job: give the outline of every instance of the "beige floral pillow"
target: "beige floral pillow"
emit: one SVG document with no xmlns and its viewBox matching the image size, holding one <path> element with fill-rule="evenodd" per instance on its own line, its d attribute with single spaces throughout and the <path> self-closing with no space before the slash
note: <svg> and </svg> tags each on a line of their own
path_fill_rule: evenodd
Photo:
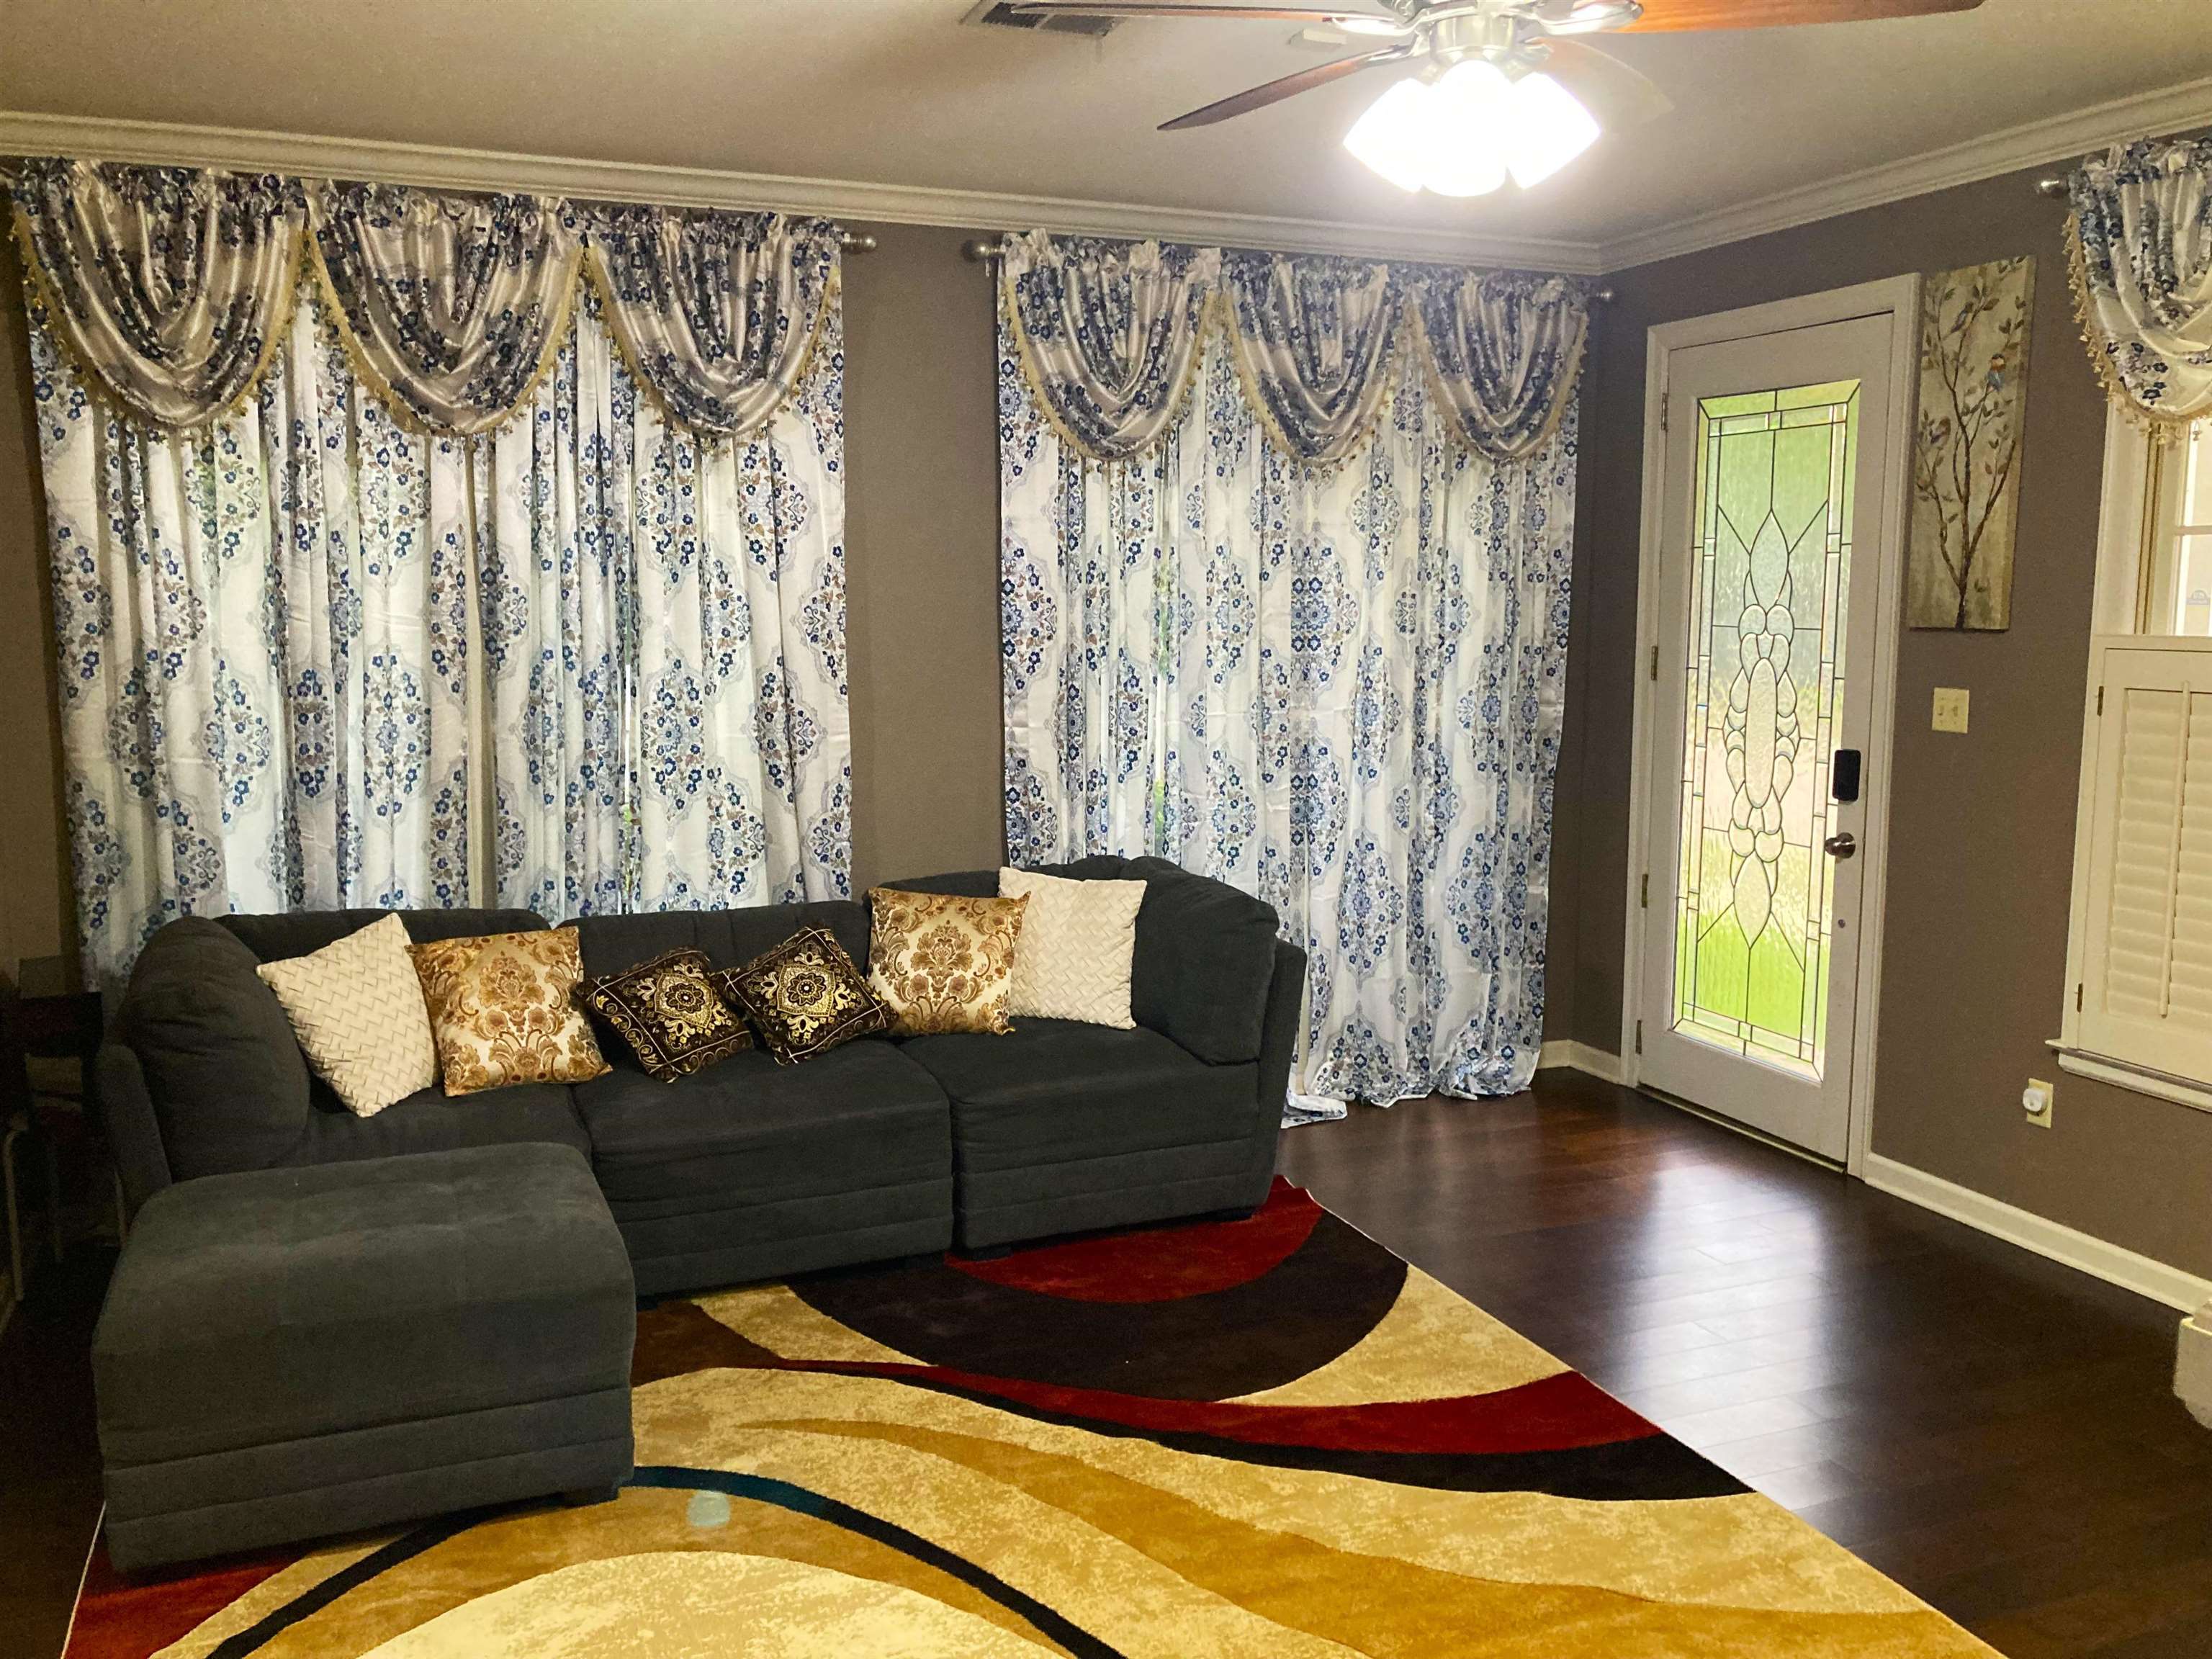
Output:
<svg viewBox="0 0 2212 1659">
<path fill-rule="evenodd" d="M 894 1035 L 917 1035 L 957 1032 L 1010 1033 L 1006 1013 L 1016 945 L 1028 898 L 969 897 L 878 888 L 869 892 L 872 916 L 869 963 L 869 985 L 890 1011 Z"/>
<path fill-rule="evenodd" d="M 414 960 L 429 1012 L 447 1096 L 458 1096 L 524 1083 L 577 1083 L 608 1072 L 585 1014 L 570 1000 L 582 976 L 578 931 L 572 926 L 559 928 L 443 940 L 413 946 Z"/>
</svg>

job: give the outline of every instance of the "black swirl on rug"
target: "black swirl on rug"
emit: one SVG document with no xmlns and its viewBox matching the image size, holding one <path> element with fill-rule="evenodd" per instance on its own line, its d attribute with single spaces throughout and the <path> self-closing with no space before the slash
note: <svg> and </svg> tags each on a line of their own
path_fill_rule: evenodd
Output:
<svg viewBox="0 0 2212 1659">
<path fill-rule="evenodd" d="M 1401 1259 L 1325 1212 L 1301 1245 L 1272 1269 L 1249 1282 L 1174 1299 L 1121 1303 L 1070 1299 L 976 1278 L 939 1259 L 833 1272 L 793 1280 L 790 1288 L 810 1306 L 854 1331 L 926 1363 L 972 1372 L 1170 1399 L 1222 1400 L 1280 1387 L 1339 1358 L 1372 1332 L 1398 1299 L 1408 1270 Z M 1175 1230 L 1164 1230 L 1153 1249 L 1176 1249 Z"/>
</svg>

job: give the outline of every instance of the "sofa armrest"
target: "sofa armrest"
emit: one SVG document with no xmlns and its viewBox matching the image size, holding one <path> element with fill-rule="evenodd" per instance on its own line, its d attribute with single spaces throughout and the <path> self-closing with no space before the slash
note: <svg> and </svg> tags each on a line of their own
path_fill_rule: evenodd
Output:
<svg viewBox="0 0 2212 1659">
<path fill-rule="evenodd" d="M 1260 1104 L 1263 1115 L 1272 1111 L 1278 1128 L 1287 1099 L 1304 1010 L 1308 956 L 1301 947 L 1279 939 L 1274 944 L 1274 969 L 1268 989 L 1259 1060 Z"/>
<path fill-rule="evenodd" d="M 121 1042 L 104 1042 L 94 1059 L 91 1079 L 92 1104 L 124 1185 L 127 1209 L 132 1216 L 155 1194 L 173 1184 L 173 1178 L 150 1094 L 136 1053 Z"/>
</svg>

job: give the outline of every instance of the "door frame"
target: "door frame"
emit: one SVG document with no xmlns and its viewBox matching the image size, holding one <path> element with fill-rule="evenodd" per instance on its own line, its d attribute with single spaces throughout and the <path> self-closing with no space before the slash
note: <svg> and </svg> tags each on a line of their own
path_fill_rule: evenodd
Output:
<svg viewBox="0 0 2212 1659">
<path fill-rule="evenodd" d="M 1916 273 L 1656 325 L 1647 332 L 1641 514 L 1638 570 L 1624 967 L 1620 1049 L 1622 1081 L 1632 1087 L 1640 1082 L 1642 1066 L 1635 1039 L 1644 988 L 1645 915 L 1642 901 L 1650 840 L 1653 680 L 1648 666 L 1659 643 L 1656 583 L 1665 487 L 1667 376 L 1671 352 L 1747 337 L 1885 315 L 1891 316 L 1893 399 L 1887 434 L 1891 462 L 1884 489 L 1877 559 L 1869 725 L 1862 792 L 1869 804 L 1859 854 L 1863 870 L 1846 1161 L 1848 1174 L 1860 1176 L 1870 1141 L 1885 913 L 1899 631 L 1901 628 L 1917 410 L 1921 279 Z"/>
</svg>

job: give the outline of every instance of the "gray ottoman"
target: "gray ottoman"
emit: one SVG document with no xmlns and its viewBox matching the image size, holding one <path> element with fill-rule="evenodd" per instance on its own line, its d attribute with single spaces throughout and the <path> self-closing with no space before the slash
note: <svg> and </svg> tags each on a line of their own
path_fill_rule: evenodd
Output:
<svg viewBox="0 0 2212 1659">
<path fill-rule="evenodd" d="M 611 1491 L 633 1468 L 629 1379 L 635 1316 L 631 1268 L 621 1238 L 582 1155 L 565 1146 L 521 1144 L 206 1177 L 167 1188 L 145 1204 L 131 1231 L 94 1335 L 93 1356 L 111 1559 L 123 1571 L 377 1526 L 457 1509 L 558 1493 Z"/>
</svg>

